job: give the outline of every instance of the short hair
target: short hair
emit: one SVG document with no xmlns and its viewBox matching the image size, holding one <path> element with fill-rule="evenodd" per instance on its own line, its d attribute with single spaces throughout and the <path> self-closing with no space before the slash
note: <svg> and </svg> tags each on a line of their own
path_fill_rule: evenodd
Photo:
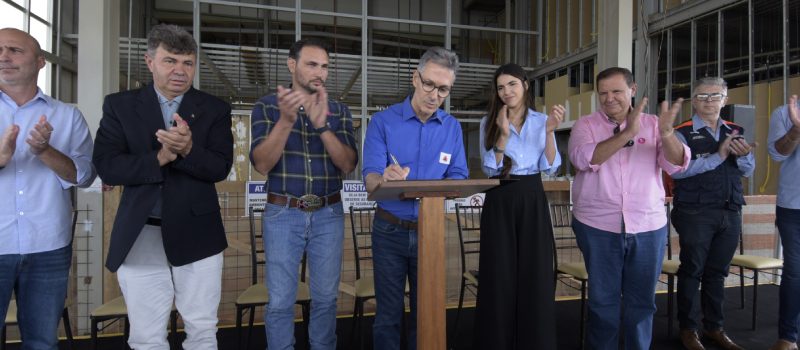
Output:
<svg viewBox="0 0 800 350">
<path fill-rule="evenodd" d="M 192 35 L 182 28 L 176 25 L 166 24 L 157 24 L 151 29 L 148 35 L 147 55 L 154 57 L 158 47 L 163 45 L 165 50 L 171 53 L 176 54 L 188 55 L 197 53 L 197 45 Z"/>
<path fill-rule="evenodd" d="M 303 39 L 299 40 L 292 44 L 289 50 L 289 58 L 296 60 L 299 58 L 300 51 L 305 47 L 316 47 L 324 50 L 328 56 L 330 55 L 330 51 L 328 46 L 326 42 L 321 39 L 310 37 Z"/>
<path fill-rule="evenodd" d="M 33 45 L 35 52 L 36 57 L 42 57 L 44 56 L 44 52 L 41 47 L 40 44 L 36 38 L 35 38 L 27 32 L 20 30 L 16 28 L 8 27 L 0 29 L 0 31 L 13 31 L 24 35 L 29 40 L 30 40 Z"/>
<path fill-rule="evenodd" d="M 597 75 L 595 83 L 595 87 L 599 86 L 600 81 L 611 77 L 615 75 L 622 75 L 628 87 L 630 88 L 634 86 L 634 78 L 632 72 L 626 68 L 620 67 L 611 67 L 602 71 Z"/>
<path fill-rule="evenodd" d="M 719 86 L 723 88 L 723 89 L 727 91 L 727 82 L 723 78 L 719 77 L 703 77 L 698 79 L 693 83 L 692 90 L 696 90 L 699 86 L 704 85 L 715 86 Z"/>
<path fill-rule="evenodd" d="M 429 63 L 434 63 L 442 66 L 450 70 L 455 74 L 457 73 L 459 66 L 459 60 L 457 54 L 450 50 L 438 46 L 436 47 L 430 47 L 422 56 L 419 61 L 417 68 L 420 72 L 424 72 L 424 67 Z"/>
</svg>

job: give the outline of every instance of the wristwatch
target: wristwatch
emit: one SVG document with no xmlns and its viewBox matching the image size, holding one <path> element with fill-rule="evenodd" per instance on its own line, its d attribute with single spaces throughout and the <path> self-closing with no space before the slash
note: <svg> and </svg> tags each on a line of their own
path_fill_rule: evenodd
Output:
<svg viewBox="0 0 800 350">
<path fill-rule="evenodd" d="M 330 129 L 328 125 L 327 126 L 327 122 L 326 124 L 319 128 L 314 129 L 314 131 L 320 134 L 321 134 L 326 131 L 329 131 Z"/>
<path fill-rule="evenodd" d="M 498 146 L 493 146 L 492 150 L 496 153 L 499 153 L 504 154 L 505 150 L 497 147 Z"/>
</svg>

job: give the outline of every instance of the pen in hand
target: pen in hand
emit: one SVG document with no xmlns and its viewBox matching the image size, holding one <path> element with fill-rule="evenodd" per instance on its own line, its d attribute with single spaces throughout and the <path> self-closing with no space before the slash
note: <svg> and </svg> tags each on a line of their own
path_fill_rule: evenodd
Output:
<svg viewBox="0 0 800 350">
<path fill-rule="evenodd" d="M 402 167 L 396 157 L 391 153 L 389 153 L 390 159 L 391 157 L 392 165 L 394 165 L 401 169 L 400 170 L 402 174 L 402 178 L 398 179 L 401 180 L 405 180 L 411 170 L 407 167 Z"/>
</svg>

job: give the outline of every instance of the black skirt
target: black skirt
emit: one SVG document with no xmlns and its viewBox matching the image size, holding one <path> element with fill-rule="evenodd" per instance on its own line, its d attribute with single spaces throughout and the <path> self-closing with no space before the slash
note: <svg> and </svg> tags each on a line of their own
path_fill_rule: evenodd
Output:
<svg viewBox="0 0 800 350">
<path fill-rule="evenodd" d="M 553 238 L 548 202 L 543 189 L 540 174 L 521 176 L 510 176 L 517 181 L 500 186 L 487 192 L 481 217 L 479 272 L 480 273 L 475 324 L 474 343 L 478 349 L 556 349 L 555 304 L 554 298 L 555 280 L 553 253 Z"/>
</svg>

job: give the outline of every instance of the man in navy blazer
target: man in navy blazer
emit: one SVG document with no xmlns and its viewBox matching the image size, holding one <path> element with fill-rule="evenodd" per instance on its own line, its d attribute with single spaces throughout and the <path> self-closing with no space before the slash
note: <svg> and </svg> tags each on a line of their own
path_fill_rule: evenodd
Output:
<svg viewBox="0 0 800 350">
<path fill-rule="evenodd" d="M 191 87 L 196 68 L 196 43 L 188 32 L 174 25 L 156 25 L 148 35 L 148 49 L 145 59 L 153 77 L 153 83 L 139 89 L 112 94 L 105 97 L 102 119 L 96 137 L 93 160 L 103 183 L 124 188 L 112 231 L 106 267 L 117 275 L 127 306 L 131 329 L 128 344 L 135 349 L 168 349 L 166 327 L 173 301 L 185 322 L 187 336 L 183 347 L 189 349 L 216 349 L 217 311 L 221 293 L 222 252 L 227 246 L 215 185 L 227 177 L 233 161 L 233 140 L 231 130 L 230 106 L 218 98 Z"/>
</svg>

